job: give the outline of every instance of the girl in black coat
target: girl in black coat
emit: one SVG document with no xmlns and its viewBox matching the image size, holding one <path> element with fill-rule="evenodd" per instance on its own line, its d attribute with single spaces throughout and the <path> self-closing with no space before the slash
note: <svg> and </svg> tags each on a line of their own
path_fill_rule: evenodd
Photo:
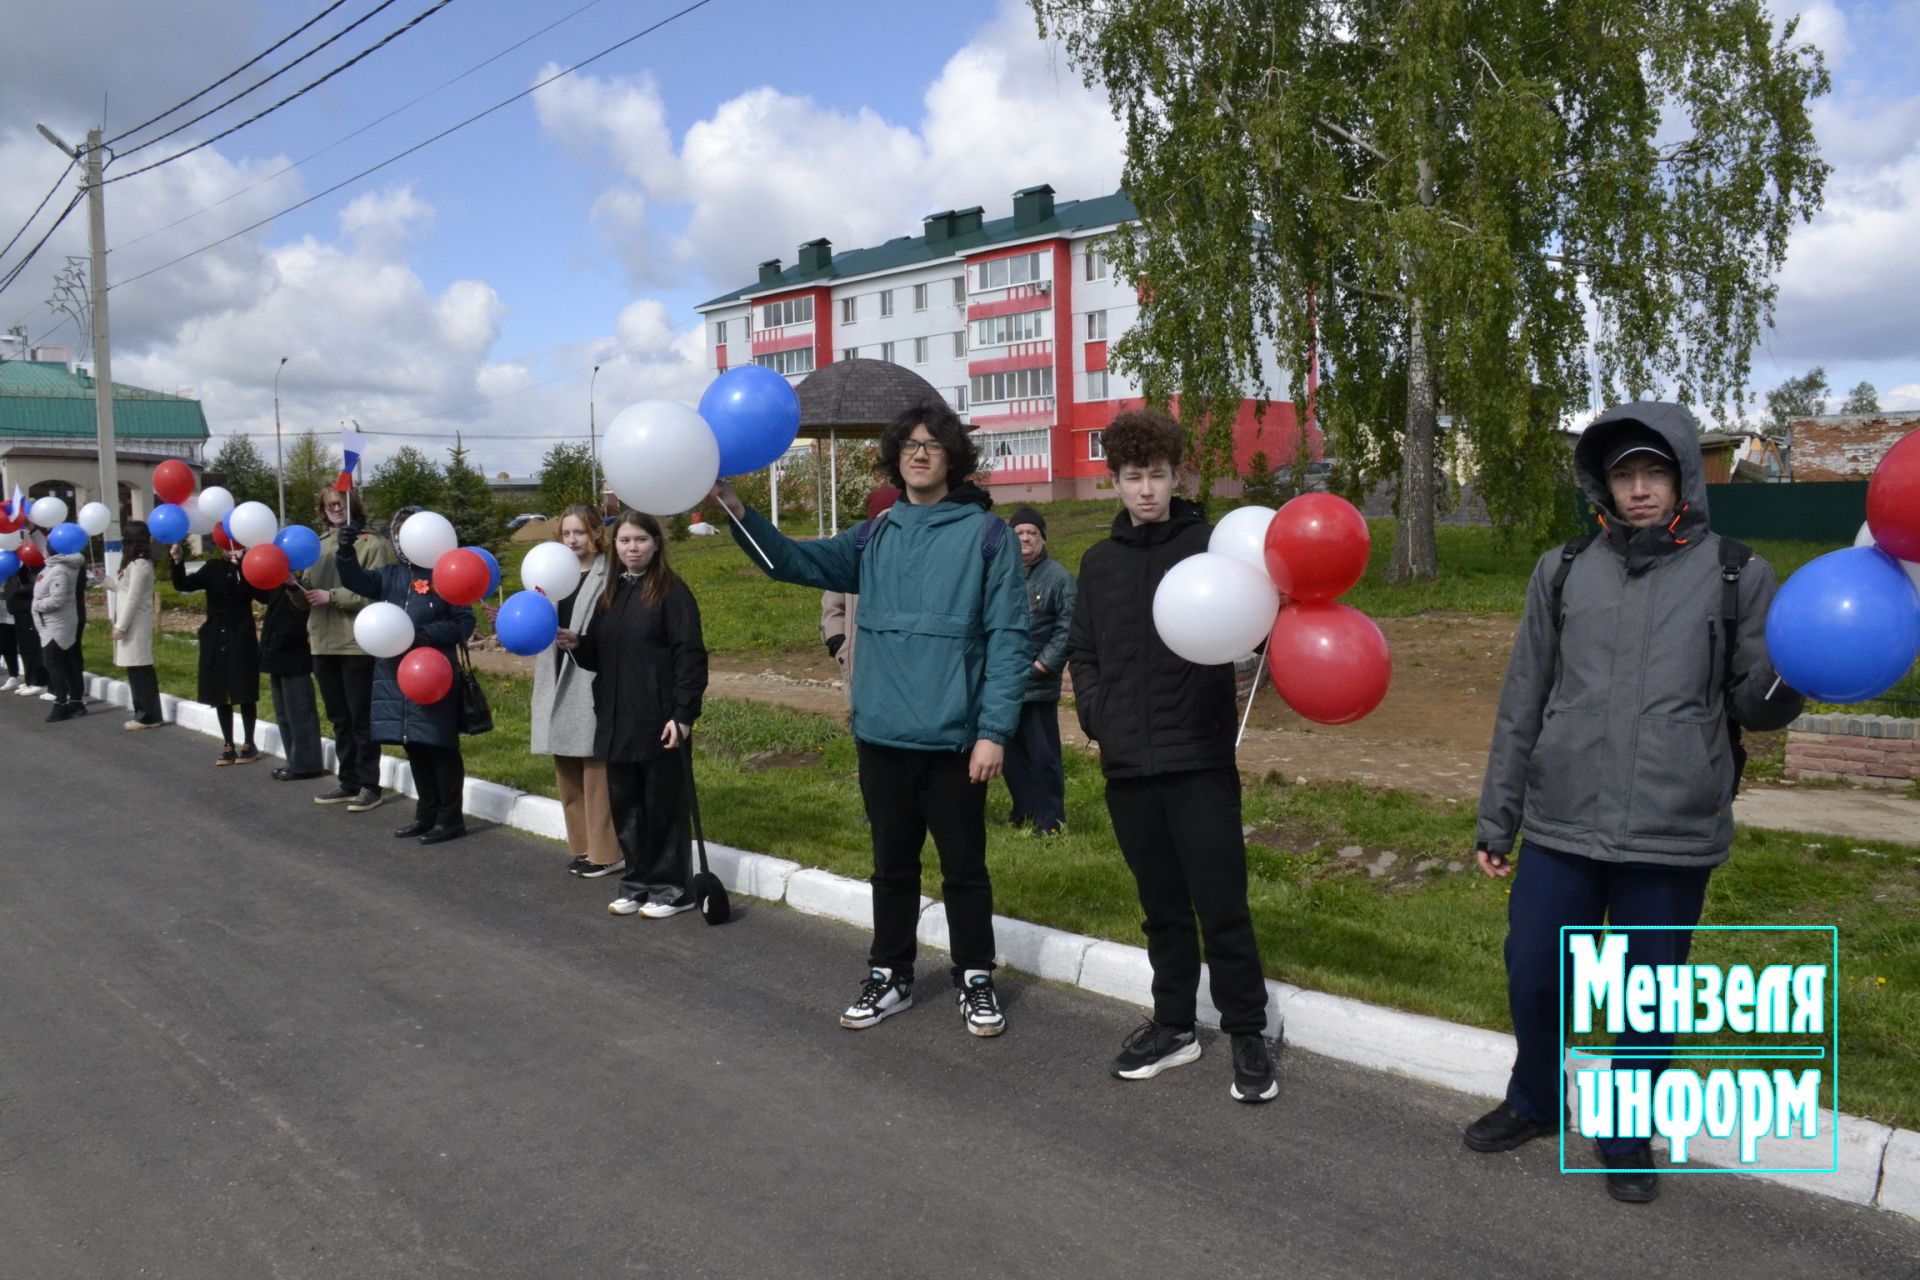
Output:
<svg viewBox="0 0 1920 1280">
<path fill-rule="evenodd" d="M 198 631 L 199 652 L 197 698 L 214 708 L 225 745 L 216 765 L 251 764 L 260 758 L 255 739 L 260 670 L 259 651 L 252 608 L 252 590 L 237 568 L 243 553 L 237 547 L 225 552 L 222 558 L 205 562 L 192 576 L 185 571 L 185 546 L 177 542 L 172 548 L 172 582 L 176 591 L 187 593 L 203 591 L 207 594 L 206 618 Z M 238 707 L 244 732 L 242 744 L 236 753 L 232 720 L 234 708 Z"/>
<path fill-rule="evenodd" d="M 287 763 L 273 771 L 274 780 L 287 781 L 326 776 L 312 676 L 313 667 L 307 623 L 310 609 L 304 588 L 291 577 L 280 586 L 264 591 L 249 585 L 251 596 L 267 607 L 260 628 L 260 665 L 268 680 L 273 709 Z"/>
<path fill-rule="evenodd" d="M 690 589 L 668 568 L 663 530 L 655 517 L 627 509 L 616 522 L 609 586 L 600 599 L 600 615 L 586 634 L 563 640 L 583 669 L 597 673 L 592 687 L 596 720 L 595 756 L 605 762 L 614 825 L 625 859 L 621 896 L 608 906 L 611 914 L 665 918 L 693 908 L 685 758 L 691 726 L 699 714 L 709 674 L 698 609 Z"/>
</svg>

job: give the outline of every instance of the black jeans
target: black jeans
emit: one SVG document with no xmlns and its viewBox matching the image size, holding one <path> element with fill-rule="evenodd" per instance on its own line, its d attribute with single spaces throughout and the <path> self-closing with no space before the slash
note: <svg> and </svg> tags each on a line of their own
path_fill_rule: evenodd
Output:
<svg viewBox="0 0 1920 1280">
<path fill-rule="evenodd" d="M 374 658 L 363 655 L 337 656 L 314 656 L 314 672 L 329 721 L 333 728 L 338 764 L 338 777 L 342 786 L 360 790 L 379 787 L 380 777 L 379 751 L 371 741 L 371 706 Z"/>
<path fill-rule="evenodd" d="M 1037 829 L 1046 830 L 1064 823 L 1064 779 L 1057 702 L 1024 702 L 1016 733 L 1005 745 L 1005 778 L 1013 803 L 1013 814 L 1029 819 Z"/>
<path fill-rule="evenodd" d="M 131 693 L 132 709 L 135 719 L 142 724 L 159 724 L 163 722 L 162 705 L 155 666 L 150 665 L 126 667 L 127 679 Z"/>
<path fill-rule="evenodd" d="M 49 678 L 49 691 L 53 693 L 57 704 L 84 703 L 84 676 L 80 642 L 77 636 L 72 645 L 64 648 L 50 644 L 43 647 L 43 655 Z"/>
<path fill-rule="evenodd" d="M 1118 844 L 1136 880 L 1151 967 L 1155 1022 L 1184 1029 L 1195 1024 L 1202 946 L 1210 972 L 1210 993 L 1221 1018 L 1221 1029 L 1230 1034 L 1261 1034 L 1266 1026 L 1267 994 L 1248 903 L 1248 886 L 1238 770 L 1227 767 L 1107 781 L 1106 798 Z"/>
<path fill-rule="evenodd" d="M 691 876 L 691 847 L 682 748 L 664 752 L 642 763 L 608 761 L 606 765 L 608 795 L 614 829 L 626 866 L 620 882 L 624 895 L 641 902 L 679 903 L 688 895 Z"/>
<path fill-rule="evenodd" d="M 411 768 L 416 795 L 416 820 L 431 823 L 436 826 L 463 826 L 464 760 L 458 747 L 440 747 L 408 742 L 403 746 Z"/>
<path fill-rule="evenodd" d="M 17 627 L 9 617 L 0 624 L 0 662 L 4 662 L 5 676 L 16 677 L 20 675 L 19 648 L 16 636 Z"/>
<path fill-rule="evenodd" d="M 34 625 L 30 617 L 16 616 L 14 627 L 20 654 L 22 678 L 27 684 L 43 688 L 50 687 L 51 681 L 45 662 L 45 656 Z"/>
<path fill-rule="evenodd" d="M 922 848 L 931 832 L 941 865 L 944 907 L 949 928 L 953 979 L 957 987 L 965 970 L 993 970 L 995 953 L 992 892 L 986 861 L 985 803 L 988 785 L 969 780 L 969 752 L 907 750 L 857 742 L 860 785 L 871 829 L 874 869 L 871 878 L 874 926 L 870 965 L 892 970 L 896 979 L 912 980 L 917 944 Z"/>
</svg>

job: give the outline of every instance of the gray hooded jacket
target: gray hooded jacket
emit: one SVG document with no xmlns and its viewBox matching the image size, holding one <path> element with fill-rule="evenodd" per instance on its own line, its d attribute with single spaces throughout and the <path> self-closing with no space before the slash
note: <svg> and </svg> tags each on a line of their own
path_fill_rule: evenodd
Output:
<svg viewBox="0 0 1920 1280">
<path fill-rule="evenodd" d="M 1524 613 L 1505 678 L 1478 814 L 1476 842 L 1495 854 L 1509 854 L 1524 827 L 1526 838 L 1544 847 L 1605 861 L 1709 867 L 1727 859 L 1733 836 L 1731 800 L 1736 778 L 1726 718 L 1749 730 L 1781 729 L 1799 713 L 1803 699 L 1784 684 L 1768 698 L 1776 677 L 1765 650 L 1764 623 L 1776 586 L 1773 568 L 1757 555 L 1747 562 L 1738 585 L 1738 624 L 1730 677 L 1725 671 L 1719 539 L 1708 528 L 1707 498 L 1696 421 L 1678 405 L 1642 402 L 1609 409 L 1586 430 L 1575 448 L 1575 469 L 1584 494 L 1601 512 L 1602 533 L 1575 558 L 1563 588 L 1561 626 L 1550 616 L 1551 580 L 1562 556 L 1558 547 L 1542 555 L 1529 582 Z M 1638 423 L 1659 433 L 1680 464 L 1680 507 L 1670 525 L 1636 530 L 1617 518 L 1603 469 L 1604 455 L 1624 425 Z"/>
</svg>

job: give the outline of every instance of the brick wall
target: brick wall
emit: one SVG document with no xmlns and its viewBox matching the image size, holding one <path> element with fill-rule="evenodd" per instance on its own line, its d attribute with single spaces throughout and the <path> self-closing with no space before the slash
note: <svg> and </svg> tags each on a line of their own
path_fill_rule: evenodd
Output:
<svg viewBox="0 0 1920 1280">
<path fill-rule="evenodd" d="M 1888 716 L 1802 715 L 1789 727 L 1785 771 L 1790 779 L 1844 781 L 1859 786 L 1905 789 L 1920 776 L 1920 741 L 1915 720 Z"/>
</svg>

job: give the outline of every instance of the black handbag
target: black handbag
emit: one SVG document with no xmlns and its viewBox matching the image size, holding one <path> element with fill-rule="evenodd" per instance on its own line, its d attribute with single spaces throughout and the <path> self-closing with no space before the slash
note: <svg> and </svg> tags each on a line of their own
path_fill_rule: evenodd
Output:
<svg viewBox="0 0 1920 1280">
<path fill-rule="evenodd" d="M 491 732 L 494 727 L 490 706 L 482 686 L 473 667 L 466 643 L 462 641 L 458 646 L 460 661 L 456 672 L 460 687 L 460 731 L 462 735 L 472 736 Z"/>
<path fill-rule="evenodd" d="M 710 870 L 699 811 L 691 755 L 690 735 L 678 747 L 683 763 L 685 780 L 700 868 L 693 878 L 691 888 L 703 917 L 710 926 L 726 923 L 731 917 L 730 903 L 724 885 Z"/>
</svg>

